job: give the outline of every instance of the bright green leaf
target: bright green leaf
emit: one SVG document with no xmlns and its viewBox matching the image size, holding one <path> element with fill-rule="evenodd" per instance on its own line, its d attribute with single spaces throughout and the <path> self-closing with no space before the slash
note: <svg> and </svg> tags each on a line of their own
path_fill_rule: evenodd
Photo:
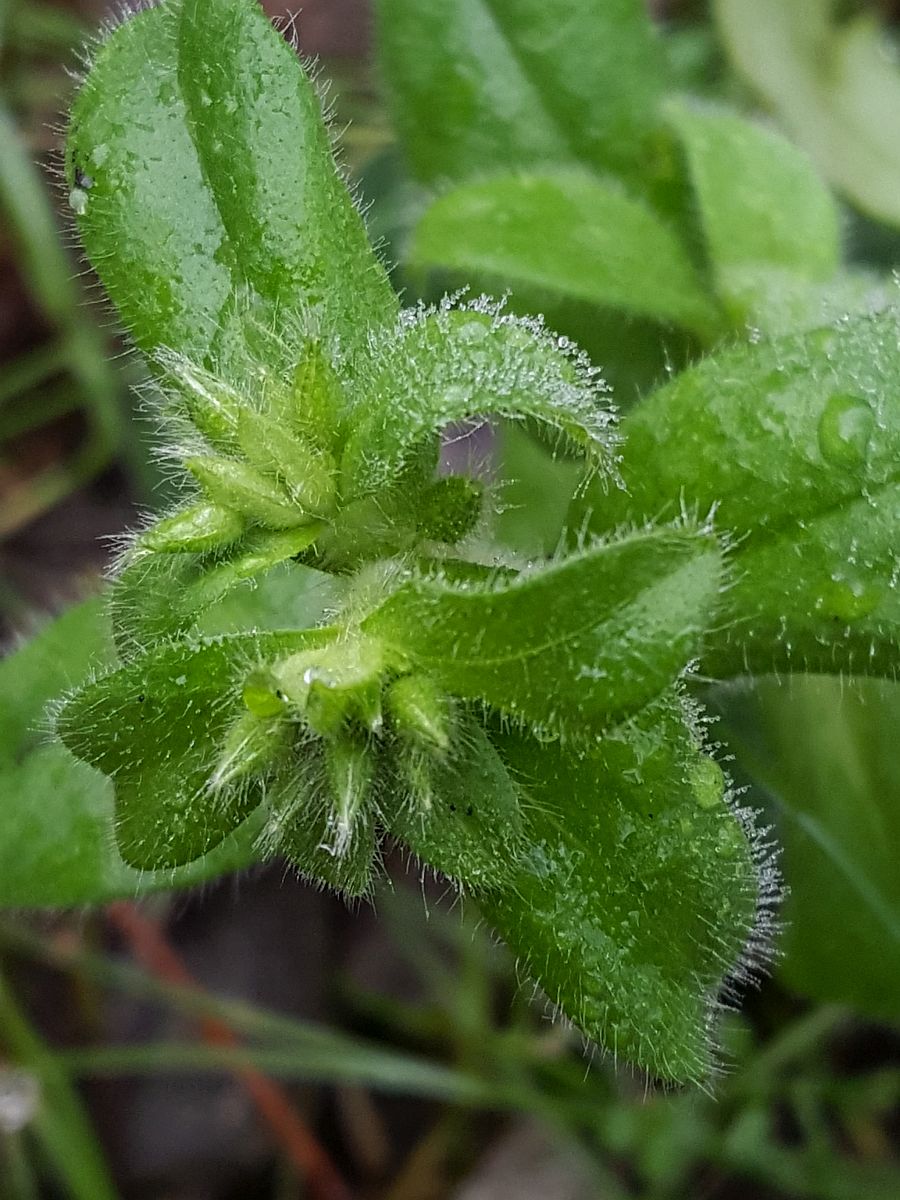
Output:
<svg viewBox="0 0 900 1200">
<path fill-rule="evenodd" d="M 710 1041 L 719 991 L 729 974 L 742 975 L 744 955 L 753 956 L 756 905 L 770 896 L 774 881 L 765 874 L 759 879 L 751 845 L 724 796 L 726 786 L 720 769 L 700 748 L 695 714 L 670 693 L 606 736 L 589 752 L 510 733 L 496 736 L 497 746 L 515 774 L 528 814 L 529 849 L 510 886 L 483 895 L 479 906 L 553 1004 L 605 1050 L 668 1081 L 699 1081 L 708 1075 L 715 1054 Z"/>
<path fill-rule="evenodd" d="M 95 599 L 75 607 L 40 632 L 30 643 L 0 662 L 0 789 L 3 835 L 0 847 L 0 907 L 56 907 L 97 902 L 159 889 L 189 885 L 247 864 L 256 857 L 253 845 L 255 830 L 252 820 L 226 840 L 211 854 L 175 871 L 136 871 L 125 865 L 116 853 L 113 834 L 113 789 L 111 781 L 84 763 L 75 762 L 65 748 L 49 740 L 44 708 L 64 690 L 81 683 L 91 671 L 111 667 L 115 662 L 102 600 Z"/>
<path fill-rule="evenodd" d="M 602 169 L 632 168 L 657 123 L 657 106 L 665 84 L 665 65 L 661 46 L 641 0 L 569 0 L 551 7 L 539 0 L 451 0 L 439 5 L 412 0 L 380 0 L 378 7 L 382 65 L 398 131 L 415 174 L 425 181 L 460 179 L 483 171 L 544 163 L 583 162 Z"/>
<path fill-rule="evenodd" d="M 363 630 L 386 641 L 426 670 L 452 694 L 486 702 L 503 712 L 541 726 L 574 734 L 594 733 L 653 699 L 680 674 L 687 662 L 698 654 L 705 632 L 719 604 L 724 565 L 716 539 L 706 530 L 685 528 L 640 531 L 513 578 L 487 582 L 454 583 L 438 578 L 418 578 L 405 583 L 364 621 Z"/>
<path fill-rule="evenodd" d="M 877 1019 L 896 1021 L 900 1016 L 900 875 L 896 869 L 900 848 L 900 761 L 897 754 L 897 731 L 900 726 L 900 687 L 892 682 L 799 677 L 780 684 L 769 678 L 750 688 L 721 690 L 715 702 L 725 719 L 724 734 L 749 772 L 772 796 L 788 889 L 783 912 L 784 925 L 782 975 L 792 987 L 822 1002 L 848 1004 Z"/>
<path fill-rule="evenodd" d="M 233 0 L 171 0 L 133 16 L 102 44 L 72 111 L 67 153 L 69 183 L 79 192 L 78 227 L 86 248 L 124 322 L 145 351 L 166 347 L 210 364 L 224 349 L 217 341 L 250 322 L 275 333 L 292 331 L 303 311 L 354 346 L 364 339 L 367 328 L 392 319 L 397 307 L 384 272 L 368 246 L 363 225 L 335 168 L 316 93 L 294 54 L 255 3 Z"/>
<path fill-rule="evenodd" d="M 733 61 L 779 116 L 788 130 L 812 157 L 826 177 L 864 212 L 893 224 L 900 224 L 900 72 L 885 32 L 870 13 L 837 23 L 832 0 L 716 0 L 715 8 L 722 36 Z"/>
<path fill-rule="evenodd" d="M 69 697 L 57 717 L 57 732 L 72 753 L 115 779 L 116 841 L 126 862 L 145 869 L 177 866 L 201 857 L 215 847 L 257 807 L 263 797 L 256 786 L 217 789 L 209 786 L 228 728 L 242 709 L 241 686 L 249 668 L 262 658 L 288 654 L 328 638 L 327 631 L 308 630 L 292 633 L 248 634 L 184 643 L 165 643 L 122 668 L 85 685 Z"/>
<path fill-rule="evenodd" d="M 643 201 L 630 198 L 620 186 L 572 171 L 534 172 L 495 176 L 463 185 L 439 197 L 425 213 L 415 231 L 409 254 L 411 266 L 448 270 L 467 279 L 498 280 L 501 285 L 535 287 L 596 305 L 684 327 L 704 337 L 711 337 L 720 320 L 682 245 Z"/>
</svg>

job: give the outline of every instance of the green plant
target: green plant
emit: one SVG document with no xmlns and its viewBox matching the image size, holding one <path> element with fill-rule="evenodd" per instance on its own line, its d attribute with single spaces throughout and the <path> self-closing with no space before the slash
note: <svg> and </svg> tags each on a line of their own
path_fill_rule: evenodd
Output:
<svg viewBox="0 0 900 1200">
<path fill-rule="evenodd" d="M 565 128 L 575 155 L 595 155 L 644 187 L 639 201 L 563 165 L 518 190 L 516 179 L 462 185 L 445 243 L 460 248 L 492 204 L 515 215 L 504 251 L 546 285 L 540 237 L 557 228 L 556 266 L 576 280 L 562 240 L 581 213 L 615 223 L 619 266 L 598 284 L 598 302 L 677 322 L 709 345 L 763 311 L 794 333 L 726 348 L 649 396 L 617 427 L 599 374 L 569 341 L 485 298 L 402 311 L 335 165 L 315 92 L 295 57 L 251 0 L 171 0 L 136 15 L 101 44 L 72 111 L 65 168 L 86 253 L 159 382 L 159 424 L 184 500 L 129 541 L 105 606 L 77 610 L 2 667 L 0 703 L 11 731 L 3 782 L 30 800 L 11 809 L 3 899 L 15 904 L 83 901 L 202 877 L 260 856 L 283 853 L 304 873 L 352 896 L 367 893 L 385 832 L 471 894 L 554 1004 L 610 1051 L 667 1080 L 703 1080 L 714 1063 L 713 1024 L 722 998 L 764 960 L 777 882 L 767 848 L 707 743 L 697 681 L 774 667 L 889 672 L 896 666 L 895 513 L 897 314 L 891 310 L 817 327 L 856 281 L 838 275 L 837 222 L 827 190 L 786 144 L 734 118 L 679 107 L 599 105 L 590 128 L 608 135 L 577 144 L 578 71 L 550 79 L 549 92 L 561 99 L 539 153 Z M 525 563 L 491 537 L 494 496 L 488 479 L 435 473 L 445 426 L 490 414 L 543 430 L 558 454 L 585 462 L 564 553 Z M 710 248 L 717 295 L 657 212 L 686 210 L 689 186 Z M 78 764 L 56 743 L 24 758 L 35 700 L 83 673 L 56 711 L 55 730 Z M 766 168 L 768 224 L 751 221 L 728 156 Z M 69 856 L 49 871 L 34 847 L 59 838 L 59 814 L 72 832 Z M 116 845 L 126 868 L 101 840 L 114 788 Z M 636 6 L 621 5 L 622 29 L 642 41 Z M 681 145 L 690 167 L 653 173 L 652 162 L 675 162 Z M 640 269 L 648 238 L 656 250 L 648 280 Z M 53 652 L 77 638 L 80 661 Z M 545 7 L 525 4 L 537 31 Z"/>
</svg>

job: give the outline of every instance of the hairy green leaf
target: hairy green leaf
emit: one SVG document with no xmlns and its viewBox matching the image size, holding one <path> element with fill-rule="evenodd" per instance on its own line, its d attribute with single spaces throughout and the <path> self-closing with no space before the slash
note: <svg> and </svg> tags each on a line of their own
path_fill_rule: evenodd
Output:
<svg viewBox="0 0 900 1200">
<path fill-rule="evenodd" d="M 561 344 L 538 326 L 477 303 L 465 308 L 409 313 L 394 335 L 378 345 L 358 380 L 359 416 L 347 440 L 342 466 L 346 499 L 372 494 L 395 481 L 420 447 L 432 445 L 436 455 L 438 435 L 447 424 L 494 415 L 533 419 L 586 454 L 593 468 L 606 477 L 612 472 L 612 417 L 599 376 L 565 340 Z"/>
<path fill-rule="evenodd" d="M 657 108 L 666 77 L 662 49 L 641 0 L 568 0 L 550 7 L 540 0 L 451 0 L 438 6 L 411 0 L 380 0 L 378 7 L 382 64 L 398 129 L 415 175 L 426 181 L 463 178 L 482 171 L 545 163 L 584 162 L 602 169 L 632 168 L 657 123 Z"/>
<path fill-rule="evenodd" d="M 563 296 L 681 326 L 709 338 L 720 320 L 680 242 L 643 201 L 632 199 L 616 184 L 573 171 L 533 172 L 499 175 L 460 186 L 438 198 L 426 211 L 416 229 L 408 255 L 412 266 L 449 270 L 469 280 L 493 279 L 514 287 L 537 287 Z"/>
<path fill-rule="evenodd" d="M 242 708 L 240 685 L 249 670 L 265 656 L 282 655 L 320 643 L 330 635 L 322 629 L 290 633 L 244 634 L 186 643 L 165 643 L 122 668 L 84 685 L 68 698 L 57 716 L 57 732 L 72 753 L 115 779 L 116 840 L 123 858 L 133 866 L 148 869 L 178 866 L 205 855 L 255 810 L 262 798 L 258 786 L 214 787 L 211 781 L 226 732 Z"/>
<path fill-rule="evenodd" d="M 353 346 L 364 340 L 367 328 L 393 318 L 396 308 L 386 276 L 368 245 L 361 220 L 335 168 L 317 96 L 293 53 L 256 4 L 237 0 L 167 0 L 156 8 L 135 14 L 102 44 L 73 107 L 67 150 L 68 180 L 77 194 L 78 227 L 86 249 L 121 317 L 146 352 L 166 346 L 208 364 L 224 353 L 219 341 L 231 327 L 255 323 L 273 333 L 293 331 L 301 312 Z"/>
<path fill-rule="evenodd" d="M 520 960 L 521 970 L 537 981 L 551 1002 L 602 1048 L 668 1081 L 698 1081 L 707 1076 L 714 1058 L 711 1036 L 718 996 L 728 975 L 741 977 L 761 943 L 753 934 L 757 909 L 775 886 L 767 874 L 759 878 L 752 844 L 729 804 L 721 768 L 702 751 L 694 712 L 670 693 L 587 749 L 577 751 L 558 742 L 541 744 L 526 735 L 496 734 L 498 748 L 516 777 L 527 812 L 528 850 L 510 885 L 482 895 L 479 906 Z"/>
<path fill-rule="evenodd" d="M 763 309 L 766 295 L 758 296 L 768 278 L 763 268 L 778 268 L 810 283 L 824 283 L 836 273 L 840 260 L 840 233 L 837 206 L 806 155 L 775 133 L 724 110 L 700 109 L 681 104 L 668 106 L 668 115 L 685 149 L 711 261 L 721 295 L 739 321 L 756 302 Z"/>
<path fill-rule="evenodd" d="M 194 554 L 167 554 L 138 552 L 128 560 L 116 578 L 109 595 L 109 608 L 117 649 L 125 658 L 140 653 L 154 643 L 180 636 L 195 626 L 203 614 L 236 589 L 253 588 L 253 595 L 244 599 L 242 615 L 245 622 L 259 628 L 259 615 L 266 607 L 265 592 L 261 596 L 257 586 L 260 580 L 265 580 L 274 567 L 300 554 L 315 541 L 317 526 L 308 527 L 282 532 L 259 531 L 241 543 L 232 552 L 211 561 Z M 288 627 L 298 614 L 296 605 L 292 602 L 278 626 Z M 310 577 L 300 567 L 295 574 L 295 588 L 302 592 Z M 313 619 L 303 623 L 312 624 L 319 614 L 316 610 Z"/>
<path fill-rule="evenodd" d="M 900 846 L 900 765 L 896 751 L 900 712 L 900 687 L 894 682 L 798 677 L 783 683 L 763 679 L 754 688 L 722 689 L 713 702 L 725 718 L 725 735 L 750 774 L 771 795 L 790 889 L 785 901 L 782 975 L 790 986 L 822 1002 L 848 1004 L 877 1019 L 896 1020 L 900 1017 L 900 876 L 896 870 Z"/>
<path fill-rule="evenodd" d="M 709 669 L 726 673 L 745 667 L 764 671 L 778 664 L 891 672 L 896 668 L 898 552 L 895 539 L 900 428 L 897 388 L 900 377 L 900 319 L 895 309 L 878 315 L 849 318 L 830 328 L 725 351 L 681 375 L 644 401 L 623 420 L 624 449 L 620 466 L 627 490 L 603 492 L 592 486 L 583 504 L 592 510 L 592 529 L 615 528 L 621 521 L 673 515 L 685 506 L 704 514 L 715 508 L 717 525 L 736 534 L 734 591 L 729 595 L 729 621 L 708 641 Z"/>
<path fill-rule="evenodd" d="M 503 577 L 491 583 L 419 578 L 405 583 L 363 622 L 363 630 L 381 638 L 424 668 L 452 694 L 488 703 L 503 712 L 541 726 L 574 734 L 598 732 L 622 715 L 645 705 L 679 675 L 687 662 L 698 654 L 705 632 L 718 606 L 723 579 L 722 557 L 716 539 L 706 530 L 685 528 L 640 531 L 513 578 Z"/>
<path fill-rule="evenodd" d="M 115 659 L 101 598 L 75 606 L 0 663 L 0 789 L 3 835 L 0 845 L 0 907 L 61 907 L 193 884 L 254 861 L 255 822 L 247 822 L 210 854 L 174 871 L 136 871 L 125 865 L 116 852 L 113 831 L 113 789 L 111 781 L 88 765 L 74 761 L 64 747 L 50 740 L 44 708 L 65 689 L 80 684 L 91 671 L 114 666 Z"/>
</svg>

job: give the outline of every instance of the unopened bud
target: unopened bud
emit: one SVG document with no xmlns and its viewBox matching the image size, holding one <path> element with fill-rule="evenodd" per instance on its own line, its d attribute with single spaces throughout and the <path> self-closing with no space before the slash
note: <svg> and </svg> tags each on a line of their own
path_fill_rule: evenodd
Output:
<svg viewBox="0 0 900 1200">
<path fill-rule="evenodd" d="M 214 502 L 239 510 L 245 517 L 273 529 L 287 529 L 311 523 L 314 518 L 292 502 L 282 489 L 249 466 L 237 460 L 218 456 L 204 456 L 185 459 L 185 467 L 192 474 Z"/>
<path fill-rule="evenodd" d="M 328 512 L 333 505 L 335 490 L 333 467 L 322 452 L 314 450 L 272 417 L 251 409 L 246 409 L 239 415 L 238 434 L 241 448 L 249 461 L 256 468 L 281 480 L 294 501 L 306 511 L 320 515 Z"/>
<path fill-rule="evenodd" d="M 464 475 L 450 475 L 436 481 L 424 491 L 418 503 L 417 514 L 417 528 L 422 535 L 432 540 L 454 544 L 469 534 L 478 522 L 483 505 L 484 487 L 480 481 Z"/>
<path fill-rule="evenodd" d="M 176 553 L 183 552 L 202 553 L 229 545 L 241 537 L 245 529 L 245 521 L 241 514 L 232 507 L 214 502 L 203 502 L 192 506 L 159 521 L 142 535 L 140 542 L 144 548 L 159 553 Z"/>
</svg>

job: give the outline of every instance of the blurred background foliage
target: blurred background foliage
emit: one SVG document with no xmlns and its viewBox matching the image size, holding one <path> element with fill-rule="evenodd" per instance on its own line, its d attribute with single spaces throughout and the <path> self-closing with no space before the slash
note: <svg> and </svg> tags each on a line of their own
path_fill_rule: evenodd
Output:
<svg viewBox="0 0 900 1200">
<path fill-rule="evenodd" d="M 135 909 L 6 917 L 0 927 L 0 1197 L 177 1197 L 186 1199 L 357 1195 L 405 1200 L 555 1197 L 894 1199 L 900 1194 L 900 769 L 896 753 L 899 706 L 895 684 L 801 677 L 722 686 L 708 699 L 721 717 L 717 736 L 741 753 L 751 802 L 767 811 L 784 848 L 785 930 L 775 974 L 723 1025 L 723 1075 L 708 1092 L 663 1093 L 603 1060 L 531 1002 L 508 956 L 453 893 L 398 858 L 374 908 L 352 912 L 271 865 Z M 53 183 L 59 140 L 54 128 L 70 86 L 64 71 L 106 10 L 101 0 L 0 0 L 0 635 L 10 645 L 75 598 L 96 589 L 114 537 L 144 508 L 162 504 L 165 490 L 131 389 L 143 379 L 67 240 L 64 199 Z M 848 0 L 719 0 L 656 4 L 669 87 L 766 114 L 809 153 L 843 200 L 843 238 L 849 260 L 886 279 L 900 259 L 900 73 L 896 53 L 899 5 Z M 409 239 L 440 187 L 398 147 L 373 59 L 371 15 L 362 0 L 310 0 L 296 25 L 302 50 L 319 55 L 334 102 L 344 155 L 407 300 L 430 299 L 458 279 L 411 262 Z M 519 286 L 510 301 L 585 342 L 625 405 L 699 351 L 695 335 L 636 318 L 616 321 L 599 304 Z M 529 434 L 497 430 L 494 467 L 504 500 L 499 535 L 523 554 L 550 554 L 557 544 L 578 466 L 556 460 Z"/>
</svg>

